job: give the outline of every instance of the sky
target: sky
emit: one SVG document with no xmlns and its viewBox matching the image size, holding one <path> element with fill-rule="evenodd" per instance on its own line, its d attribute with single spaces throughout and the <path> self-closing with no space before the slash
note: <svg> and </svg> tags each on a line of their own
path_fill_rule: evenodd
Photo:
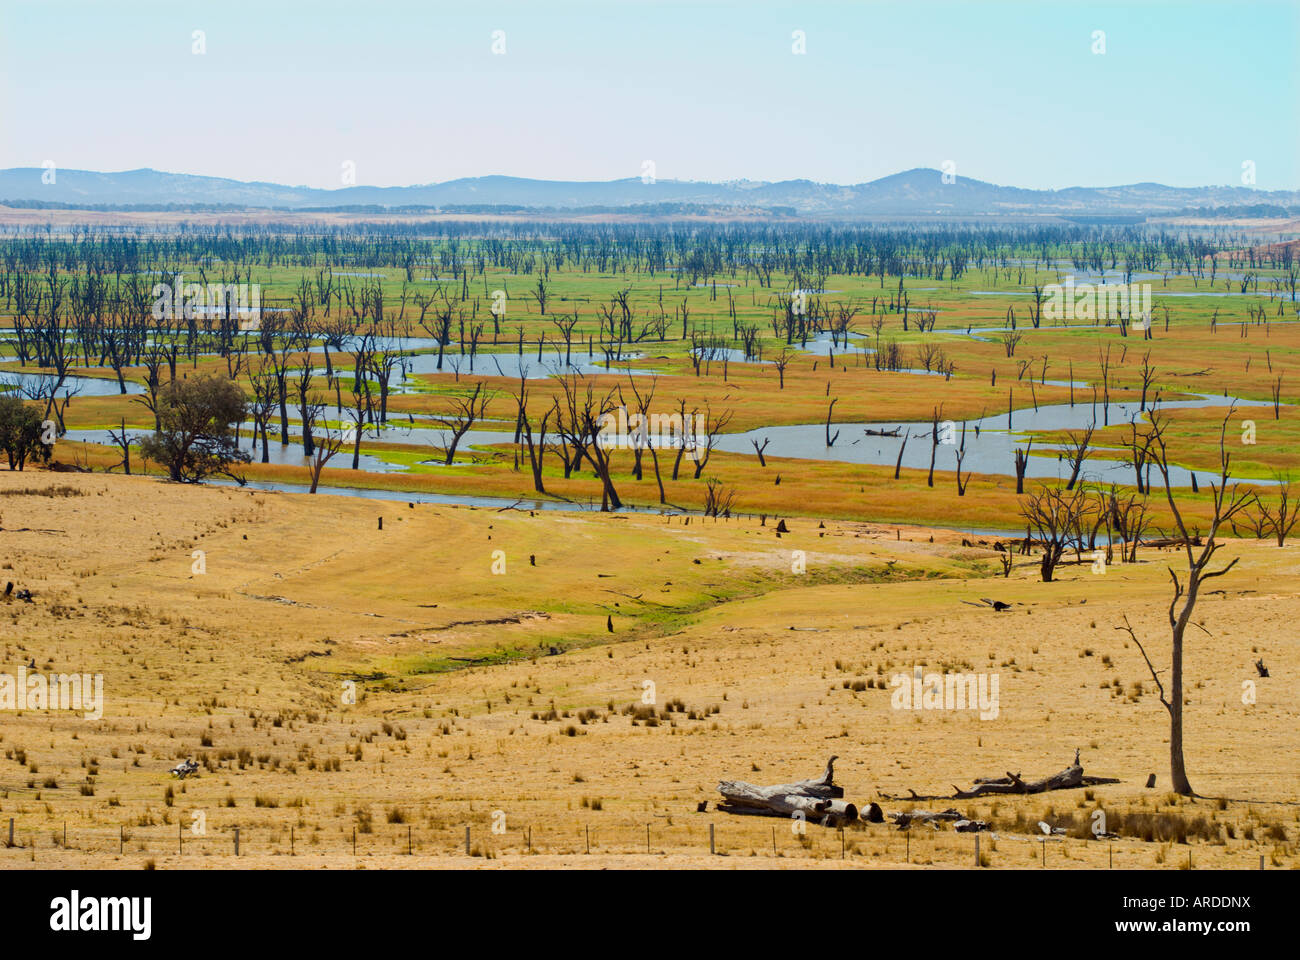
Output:
<svg viewBox="0 0 1300 960">
<path fill-rule="evenodd" d="M 395 0 L 157 0 L 0 0 L 0 166 L 114 171 L 141 168 L 328 188 L 346 185 L 410 185 L 492 174 L 567 180 L 607 180 L 652 173 L 659 179 L 863 182 L 915 167 L 951 168 L 957 175 L 1037 190 L 1153 181 L 1175 186 L 1240 185 L 1248 162 L 1258 189 L 1300 189 L 1300 0 L 1069 2 L 732 2 Z"/>
</svg>

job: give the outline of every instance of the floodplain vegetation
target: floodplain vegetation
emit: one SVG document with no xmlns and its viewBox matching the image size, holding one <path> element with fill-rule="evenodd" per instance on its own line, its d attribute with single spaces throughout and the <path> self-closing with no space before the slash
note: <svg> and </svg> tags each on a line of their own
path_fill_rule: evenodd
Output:
<svg viewBox="0 0 1300 960">
<path fill-rule="evenodd" d="M 1292 868 L 1300 821 L 1294 540 L 1296 298 L 1294 250 L 1239 233 L 1156 234 L 1091 226 L 1016 229 L 435 226 L 14 234 L 0 239 L 0 432 L 12 469 L 0 472 L 0 577 L 4 672 L 103 675 L 103 716 L 37 708 L 5 710 L 0 738 L 0 856 L 9 867 L 977 866 L 973 834 L 857 821 L 842 829 L 715 812 L 720 779 L 782 784 L 818 774 L 831 754 L 848 799 L 894 812 L 951 807 L 990 826 L 980 837 L 980 868 Z M 1151 313 L 1063 320 L 1049 315 L 1051 286 L 1069 276 L 1152 285 Z M 895 679 L 923 673 L 997 675 L 997 716 L 959 709 L 897 709 Z M 962 468 L 974 421 L 1052 408 L 1096 411 L 1100 421 L 1017 432 L 1014 459 Z M 1118 783 L 1038 794 L 918 801 L 985 777 L 1048 776 L 1078 752 L 1087 772 Z M 692 449 L 602 446 L 601 425 L 622 410 L 697 424 Z M 893 424 L 930 458 L 924 467 L 838 454 L 874 442 L 860 424 Z M 187 283 L 257 287 L 258 314 L 240 317 L 235 301 L 185 313 Z M 761 431 L 802 425 L 823 443 L 811 456 L 775 456 Z M 1030 459 L 1059 465 L 1053 477 L 1020 466 Z M 159 283 L 182 298 L 159 310 Z M 750 449 L 719 449 L 752 430 Z M 1117 423 L 1106 401 L 1137 411 Z M 193 757 L 196 774 L 168 773 Z"/>
</svg>

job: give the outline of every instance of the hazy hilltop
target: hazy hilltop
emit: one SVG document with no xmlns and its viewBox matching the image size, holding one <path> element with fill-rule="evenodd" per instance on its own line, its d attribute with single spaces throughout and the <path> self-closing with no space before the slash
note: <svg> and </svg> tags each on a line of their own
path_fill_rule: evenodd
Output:
<svg viewBox="0 0 1300 960">
<path fill-rule="evenodd" d="M 449 208 L 460 207 L 506 207 L 563 210 L 591 208 L 628 209 L 659 204 L 686 204 L 710 207 L 758 208 L 806 218 L 841 220 L 878 217 L 1069 216 L 1098 217 L 1167 215 L 1198 208 L 1264 205 L 1300 209 L 1300 191 L 1274 191 L 1222 186 L 1179 188 L 1153 183 L 1043 190 L 998 185 L 960 175 L 948 184 L 939 170 L 918 168 L 856 185 L 821 184 L 809 180 L 704 182 L 661 180 L 648 183 L 637 177 L 607 181 L 553 181 L 504 176 L 487 176 L 400 187 L 354 186 L 326 189 L 162 172 L 148 169 L 114 172 L 57 169 L 54 183 L 43 183 L 44 168 L 13 168 L 0 171 L 0 202 L 10 206 L 185 206 L 204 205 L 305 210 L 365 206 Z"/>
</svg>

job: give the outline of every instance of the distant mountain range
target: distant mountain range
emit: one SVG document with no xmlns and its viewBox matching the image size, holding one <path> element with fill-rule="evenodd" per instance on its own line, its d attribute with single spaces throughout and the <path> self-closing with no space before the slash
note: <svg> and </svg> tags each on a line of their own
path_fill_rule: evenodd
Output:
<svg viewBox="0 0 1300 960">
<path fill-rule="evenodd" d="M 1227 186 L 1176 188 L 1150 182 L 1113 187 L 1036 190 L 1002 186 L 960 176 L 946 184 L 939 170 L 918 168 L 856 185 L 834 185 L 802 180 L 774 182 L 740 181 L 717 183 L 668 180 L 646 183 L 637 178 L 608 181 L 550 181 L 501 176 L 489 176 L 402 187 L 349 186 L 330 190 L 161 172 L 147 169 L 111 173 L 57 169 L 54 183 L 43 183 L 44 168 L 0 169 L 0 203 L 8 206 L 159 209 L 231 207 L 312 210 L 369 207 L 486 211 L 491 207 L 531 211 L 628 211 L 690 207 L 705 210 L 745 210 L 824 220 L 851 220 L 899 217 L 1064 217 L 1094 219 L 1160 217 L 1196 209 L 1264 205 L 1300 216 L 1300 191 L 1269 191 Z"/>
</svg>

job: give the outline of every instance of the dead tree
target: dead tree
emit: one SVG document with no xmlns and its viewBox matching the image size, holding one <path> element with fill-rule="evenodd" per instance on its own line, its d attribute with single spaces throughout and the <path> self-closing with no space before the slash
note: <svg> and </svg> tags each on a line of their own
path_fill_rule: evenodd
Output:
<svg viewBox="0 0 1300 960">
<path fill-rule="evenodd" d="M 649 429 L 652 419 L 650 408 L 658 383 L 658 377 L 651 377 L 649 389 L 642 392 L 637 385 L 635 376 L 628 375 L 629 386 L 636 400 L 636 407 L 641 418 L 640 423 L 641 434 L 650 453 L 661 505 L 667 501 L 657 454 L 658 443 L 662 441 L 662 433 L 658 436 L 650 436 Z M 640 446 L 637 448 L 637 479 L 641 478 L 640 465 Z M 681 440 L 680 435 L 675 439 Z"/>
<path fill-rule="evenodd" d="M 521 376 L 519 391 L 515 398 L 518 406 L 516 437 L 516 444 L 522 439 L 526 447 L 535 492 L 546 494 L 542 473 L 547 430 L 552 411 L 548 411 L 542 416 L 536 436 L 534 435 L 531 418 L 527 410 L 528 391 L 526 377 Z"/>
<path fill-rule="evenodd" d="M 464 436 L 472 427 L 474 423 L 483 418 L 491 394 L 484 390 L 484 381 L 478 381 L 472 391 L 451 398 L 452 408 L 451 413 L 433 418 L 451 432 L 450 442 L 445 444 L 444 465 L 452 465 L 457 447 Z"/>
<path fill-rule="evenodd" d="M 787 347 L 783 347 L 782 352 L 772 361 L 778 372 L 779 382 L 779 389 L 783 391 L 784 385 L 784 375 L 787 367 L 795 355 Z"/>
<path fill-rule="evenodd" d="M 1258 526 L 1261 531 L 1271 530 L 1279 548 L 1284 546 L 1286 537 L 1290 534 L 1300 516 L 1300 504 L 1290 504 L 1289 487 L 1289 479 L 1284 480 L 1279 478 L 1277 502 L 1276 508 L 1256 496 L 1256 508 L 1258 512 Z"/>
<path fill-rule="evenodd" d="M 704 509 L 705 516 L 715 517 L 722 516 L 729 517 L 735 501 L 736 493 L 734 489 L 724 486 L 720 480 L 710 477 L 706 482 L 706 489 Z"/>
<path fill-rule="evenodd" d="M 1082 518 L 1089 507 L 1090 500 L 1083 487 L 1069 491 L 1043 485 L 1019 504 L 1019 510 L 1027 525 L 1035 530 L 1043 551 L 1040 561 L 1040 571 L 1043 582 L 1052 582 L 1056 567 L 1070 544 L 1078 545 L 1081 539 Z"/>
<path fill-rule="evenodd" d="M 1167 694 L 1163 681 L 1125 616 L 1124 627 L 1115 627 L 1128 633 L 1138 647 L 1156 684 L 1160 699 L 1170 716 L 1170 751 L 1172 784 L 1175 792 L 1186 797 L 1196 795 L 1187 777 L 1183 750 L 1183 664 L 1185 636 L 1203 581 L 1227 574 L 1237 562 L 1236 558 L 1216 570 L 1209 569 L 1212 559 L 1222 545 L 1217 536 L 1220 527 L 1256 502 L 1255 494 L 1241 491 L 1238 484 L 1229 485 L 1230 456 L 1226 444 L 1227 425 L 1236 410 L 1233 404 L 1221 424 L 1219 445 L 1220 467 L 1218 484 L 1211 483 L 1213 516 L 1200 548 L 1196 548 L 1175 498 L 1170 477 L 1170 456 L 1166 434 L 1169 420 L 1153 412 L 1147 434 L 1152 458 L 1163 480 L 1168 504 L 1174 521 L 1173 531 L 1181 542 L 1187 564 L 1186 583 L 1182 582 L 1172 567 L 1168 569 L 1173 583 L 1173 596 L 1168 607 L 1168 619 L 1171 631 L 1170 686 Z"/>
<path fill-rule="evenodd" d="M 774 816 L 816 821 L 824 826 L 834 827 L 857 820 L 858 812 L 856 805 L 843 801 L 844 789 L 833 783 L 833 765 L 837 757 L 832 755 L 821 778 L 770 786 L 758 786 L 740 781 L 721 781 L 717 789 L 725 799 L 718 804 L 718 811 L 744 815 Z"/>
<path fill-rule="evenodd" d="M 320 477 L 326 464 L 337 455 L 343 447 L 345 440 L 345 432 L 335 430 L 327 424 L 322 424 L 322 433 L 316 434 L 313 452 L 309 465 L 311 480 L 309 493 L 314 495 L 317 491 Z"/>
<path fill-rule="evenodd" d="M 621 509 L 622 502 L 614 486 L 612 478 L 612 450 L 601 443 L 602 432 L 617 409 L 612 390 L 597 400 L 592 383 L 587 380 L 585 392 L 581 389 L 578 375 L 555 376 L 561 388 L 561 397 L 555 397 L 556 428 L 565 444 L 574 450 L 568 464 L 572 468 L 579 468 L 583 459 L 588 461 L 602 485 L 602 512 Z"/>
<path fill-rule="evenodd" d="M 1067 434 L 1068 439 L 1065 445 L 1064 457 L 1071 467 L 1071 472 L 1065 488 L 1068 491 L 1074 489 L 1078 481 L 1082 466 L 1087 457 L 1088 451 L 1095 428 L 1095 423 L 1091 423 L 1081 436 L 1072 431 Z"/>
<path fill-rule="evenodd" d="M 1137 563 L 1137 551 L 1149 522 L 1147 498 L 1139 494 L 1130 494 L 1126 499 L 1120 499 L 1117 493 L 1116 486 L 1112 485 L 1107 508 L 1110 514 L 1110 525 L 1121 539 L 1121 562 Z"/>
<path fill-rule="evenodd" d="M 1024 480 L 1030 453 L 1032 446 L 1032 437 L 1025 449 L 1016 448 L 1014 452 L 1015 458 L 1016 484 L 1016 494 L 1024 494 Z"/>
<path fill-rule="evenodd" d="M 709 460 L 720 435 L 733 417 L 732 410 L 725 410 L 714 416 L 710 404 L 706 402 L 706 409 L 704 419 L 704 442 L 702 447 L 699 437 L 692 435 L 692 447 L 691 454 L 694 461 L 694 479 L 699 479 Z"/>
<path fill-rule="evenodd" d="M 126 475 L 131 475 L 130 454 L 130 446 L 137 439 L 128 434 L 123 417 L 120 421 L 120 428 L 116 430 L 110 428 L 109 435 L 113 442 L 122 452 L 122 461 L 113 467 L 108 468 L 109 472 L 117 466 L 122 466 Z"/>
<path fill-rule="evenodd" d="M 269 443 L 268 434 L 269 424 L 275 410 L 277 382 L 273 371 L 264 360 L 261 366 L 250 374 L 250 385 L 252 389 L 252 398 L 249 404 L 249 414 L 253 424 L 252 447 L 255 452 L 260 434 L 262 448 L 261 463 L 269 463 Z"/>
<path fill-rule="evenodd" d="M 934 408 L 932 419 L 931 442 L 931 452 L 929 469 L 927 477 L 927 486 L 932 488 L 934 485 L 934 474 L 937 449 L 939 442 L 938 428 L 939 422 L 940 412 L 939 408 Z"/>
<path fill-rule="evenodd" d="M 1149 453 L 1145 431 L 1140 431 L 1136 418 L 1130 421 L 1130 434 L 1126 444 L 1128 449 L 1129 455 L 1125 462 L 1134 469 L 1138 493 L 1144 494 L 1148 493 L 1146 476 L 1148 467 Z"/>
<path fill-rule="evenodd" d="M 1155 368 L 1150 365 L 1150 351 L 1148 350 L 1144 355 L 1142 361 L 1142 366 L 1140 372 L 1142 384 L 1142 388 L 1140 404 L 1140 411 L 1145 411 L 1147 402 L 1148 393 L 1155 379 Z M 1148 322 L 1147 329 L 1149 332 L 1149 324 Z"/>
<path fill-rule="evenodd" d="M 907 442 L 910 437 L 910 429 L 909 427 L 900 445 L 894 473 L 894 480 L 898 481 L 901 471 L 901 464 L 904 454 Z"/>
<path fill-rule="evenodd" d="M 919 796 L 914 790 L 909 790 L 909 796 L 894 796 L 882 794 L 886 799 L 903 800 L 969 799 L 989 795 L 1024 795 L 1089 786 L 1118 783 L 1118 779 L 1084 775 L 1077 750 L 1072 764 L 1060 772 L 1037 780 L 1027 781 L 1018 773 L 1007 773 L 1004 777 L 992 778 L 975 778 L 972 789 L 964 790 L 954 785 L 954 793 L 949 797 L 934 795 Z"/>
</svg>

